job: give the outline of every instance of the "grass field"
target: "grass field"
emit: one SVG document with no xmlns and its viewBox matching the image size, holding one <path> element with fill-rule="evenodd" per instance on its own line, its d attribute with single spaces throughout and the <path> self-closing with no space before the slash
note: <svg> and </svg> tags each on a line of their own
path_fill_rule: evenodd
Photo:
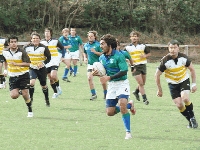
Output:
<svg viewBox="0 0 200 150">
<path fill-rule="evenodd" d="M 70 77 L 71 83 L 67 83 L 60 80 L 60 82 L 63 92 L 59 98 L 55 99 L 51 99 L 53 92 L 49 85 L 49 89 L 51 104 L 50 108 L 46 107 L 44 101 L 44 97 L 38 82 L 35 90 L 33 108 L 34 114 L 34 118 L 27 118 L 27 109 L 22 97 L 21 97 L 16 100 L 12 100 L 9 96 L 9 88 L 0 90 L 0 145 L 0 150 L 134 150 L 200 150 L 200 128 L 194 129 L 187 129 L 187 121 L 179 112 L 173 103 L 170 96 L 166 81 L 162 75 L 162 83 L 164 92 L 164 96 L 161 98 L 156 97 L 156 91 L 157 91 L 154 79 L 154 75 L 157 64 L 149 63 L 148 65 L 148 74 L 146 88 L 147 96 L 150 102 L 149 106 L 142 104 L 144 103 L 135 100 L 135 104 L 137 111 L 136 115 L 131 117 L 131 126 L 133 138 L 129 140 L 124 140 L 125 134 L 124 128 L 120 114 L 113 117 L 106 116 L 105 111 L 105 106 L 103 98 L 103 92 L 98 77 L 95 77 L 95 83 L 98 94 L 98 99 L 94 101 L 90 101 L 90 93 L 86 75 L 86 65 L 79 67 L 79 74 L 75 77 Z M 194 105 L 194 109 L 198 123 L 200 120 L 200 114 L 199 91 L 194 94 L 191 94 L 191 99 Z M 131 91 L 135 89 L 136 83 L 133 77 L 129 73 L 129 78 L 131 85 Z M 62 64 L 59 70 L 59 77 L 61 78 L 63 71 L 64 65 Z M 200 75 L 200 67 L 195 65 L 197 75 Z M 197 76 L 197 86 L 200 82 L 200 78 Z M 130 99 L 134 99 L 133 94 Z"/>
</svg>

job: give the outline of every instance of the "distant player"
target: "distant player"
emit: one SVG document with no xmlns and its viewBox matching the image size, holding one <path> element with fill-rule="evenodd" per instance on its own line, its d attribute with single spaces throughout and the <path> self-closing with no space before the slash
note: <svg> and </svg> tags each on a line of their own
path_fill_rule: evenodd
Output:
<svg viewBox="0 0 200 150">
<path fill-rule="evenodd" d="M 60 62 L 64 57 L 65 53 L 63 45 L 62 45 L 58 39 L 54 39 L 52 38 L 53 32 L 54 31 L 50 28 L 45 28 L 45 39 L 41 40 L 41 43 L 48 47 L 48 50 L 49 48 L 51 54 L 51 58 L 50 62 L 45 65 L 47 69 L 47 73 L 50 80 L 50 83 L 52 88 L 54 92 L 52 98 L 57 98 L 62 92 L 61 88 L 59 84 L 58 73 L 57 75 Z M 60 58 L 58 50 L 58 47 L 61 51 L 62 49 L 62 58 Z"/>
<path fill-rule="evenodd" d="M 99 57 L 102 53 L 102 49 L 100 48 L 100 44 L 97 40 L 97 32 L 95 31 L 89 31 L 88 34 L 88 41 L 84 46 L 84 60 L 86 64 L 87 62 L 87 73 L 88 81 L 91 93 L 91 97 L 90 100 L 94 100 L 98 97 L 97 96 L 93 81 L 93 77 L 92 73 L 93 69 L 93 63 L 95 62 L 99 62 Z M 104 97 L 106 97 L 107 90 L 107 86 L 106 84 L 102 84 L 104 92 Z"/>
<path fill-rule="evenodd" d="M 49 49 L 44 45 L 40 43 L 41 38 L 39 34 L 37 32 L 33 32 L 31 35 L 31 43 L 24 47 L 24 51 L 26 51 L 31 61 L 29 73 L 30 73 L 30 87 L 29 91 L 31 100 L 33 103 L 33 96 L 35 88 L 35 84 L 37 77 L 40 82 L 41 88 L 42 86 L 42 91 L 45 97 L 46 106 L 50 107 L 49 96 L 49 95 L 47 83 L 47 73 L 45 65 L 50 62 L 51 58 L 51 55 Z"/>
<path fill-rule="evenodd" d="M 59 40 L 64 47 L 66 52 L 65 51 L 65 56 L 63 60 L 63 62 L 66 66 L 64 70 L 64 74 L 63 75 L 62 80 L 69 82 L 70 82 L 70 81 L 67 76 L 69 71 L 70 71 L 71 65 L 71 61 L 69 48 L 71 48 L 70 42 L 68 37 L 69 35 L 69 30 L 68 28 L 64 28 L 62 31 L 62 35 L 63 34 L 59 39 Z M 63 55 L 62 54 L 61 50 L 58 51 L 60 52 L 59 55 Z"/>
<path fill-rule="evenodd" d="M 4 49 L 4 45 L 6 41 L 4 38 L 0 38 L 0 89 L 5 88 L 6 88 L 6 80 L 2 70 L 3 68 L 4 61 L 3 56 L 2 54 Z"/>
<path fill-rule="evenodd" d="M 78 68 L 77 63 L 79 59 L 81 64 L 82 64 L 82 60 L 81 60 L 83 56 L 82 57 L 83 43 L 81 37 L 76 34 L 76 30 L 75 28 L 71 28 L 70 31 L 70 36 L 69 34 L 68 38 L 70 42 L 71 47 L 69 49 L 70 53 L 69 51 L 68 59 L 71 59 L 74 66 L 73 70 L 74 72 L 73 77 L 76 77 Z"/>
<path fill-rule="evenodd" d="M 145 44 L 140 44 L 139 41 L 140 33 L 136 31 L 132 31 L 130 34 L 130 38 L 132 43 L 131 44 L 131 45 L 125 47 L 125 51 L 126 49 L 130 54 L 134 62 L 134 67 L 135 71 L 132 74 L 135 78 L 138 84 L 137 88 L 136 89 L 133 93 L 138 101 L 140 101 L 139 93 L 141 93 L 143 100 L 144 104 L 148 105 L 149 104 L 149 100 L 148 100 L 146 95 L 144 85 L 145 87 L 146 79 L 147 69 L 146 65 L 147 63 L 147 59 L 150 55 L 151 56 L 150 50 L 147 48 Z"/>
<path fill-rule="evenodd" d="M 191 90 L 192 93 L 196 92 L 197 88 L 196 83 L 196 75 L 195 70 L 191 61 L 185 54 L 179 52 L 179 42 L 176 40 L 171 40 L 168 44 L 169 53 L 165 56 L 163 57 L 155 75 L 157 87 L 158 88 L 157 95 L 158 97 L 162 97 L 163 93 L 161 85 L 160 78 L 161 74 L 164 72 L 166 80 L 167 81 L 171 96 L 174 102 L 182 115 L 187 119 L 189 123 L 188 128 L 197 128 L 198 124 L 195 117 L 193 109 L 193 104 L 190 100 L 189 95 Z M 187 73 L 187 69 L 189 69 L 191 76 L 192 81 L 191 88 L 190 87 L 190 77 L 188 71 Z"/>
<path fill-rule="evenodd" d="M 10 36 L 8 39 L 8 42 L 9 48 L 3 51 L 3 57 L 5 61 L 5 68 L 4 73 L 10 77 L 9 80 L 10 95 L 12 99 L 16 99 L 20 96 L 19 91 L 20 89 L 22 94 L 22 95 L 28 108 L 28 116 L 26 117 L 33 117 L 32 107 L 30 98 L 29 93 L 29 87 L 30 79 L 29 72 L 30 60 L 26 52 L 18 48 L 18 37 L 14 36 Z"/>
</svg>

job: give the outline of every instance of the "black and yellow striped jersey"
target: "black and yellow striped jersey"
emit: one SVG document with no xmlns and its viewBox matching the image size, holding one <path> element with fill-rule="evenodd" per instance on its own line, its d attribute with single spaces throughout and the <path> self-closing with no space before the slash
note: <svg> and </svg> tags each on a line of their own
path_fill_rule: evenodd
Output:
<svg viewBox="0 0 200 150">
<path fill-rule="evenodd" d="M 178 84 L 184 81 L 189 78 L 189 75 L 187 71 L 187 67 L 189 67 L 191 63 L 191 62 L 188 57 L 184 54 L 179 52 L 177 58 L 173 59 L 169 54 L 165 56 L 161 59 L 161 62 L 158 68 L 160 71 L 165 73 L 165 77 L 167 82 L 173 84 Z"/>
<path fill-rule="evenodd" d="M 30 63 L 30 59 L 25 51 L 22 50 L 18 48 L 15 52 L 14 50 L 14 52 L 9 49 L 4 50 L 3 52 L 3 56 L 5 60 L 6 61 L 8 66 L 7 68 L 8 72 L 8 76 L 13 77 L 25 74 L 27 72 L 29 72 L 29 67 L 15 66 L 11 64 L 11 62 L 20 63 L 21 63 L 25 62 Z"/>
</svg>

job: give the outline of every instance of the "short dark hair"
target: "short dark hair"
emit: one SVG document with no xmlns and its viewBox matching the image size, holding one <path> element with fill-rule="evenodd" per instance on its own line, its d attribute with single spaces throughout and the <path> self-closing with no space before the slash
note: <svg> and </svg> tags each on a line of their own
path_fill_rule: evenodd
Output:
<svg viewBox="0 0 200 150">
<path fill-rule="evenodd" d="M 100 39 L 100 40 L 104 40 L 107 44 L 109 47 L 110 45 L 112 49 L 115 49 L 117 47 L 117 43 L 116 39 L 113 35 L 109 34 L 105 34 L 107 35 L 103 35 Z"/>
<path fill-rule="evenodd" d="M 46 29 L 45 27 L 45 30 L 49 30 L 52 37 L 53 33 L 53 29 L 51 27 L 47 27 Z"/>
<path fill-rule="evenodd" d="M 169 43 L 168 41 L 168 47 L 170 44 L 179 46 L 179 42 L 176 40 L 175 39 L 171 40 Z"/>
<path fill-rule="evenodd" d="M 12 36 L 9 36 L 7 41 L 9 42 L 7 43 L 10 43 L 10 39 L 16 39 L 18 42 L 18 37 L 14 35 L 10 35 Z"/>
</svg>

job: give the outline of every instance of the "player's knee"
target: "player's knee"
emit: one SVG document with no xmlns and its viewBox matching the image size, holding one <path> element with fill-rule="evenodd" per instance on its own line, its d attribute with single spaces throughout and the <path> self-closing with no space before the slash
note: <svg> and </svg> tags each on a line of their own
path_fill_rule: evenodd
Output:
<svg viewBox="0 0 200 150">
<path fill-rule="evenodd" d="M 13 99 L 17 99 L 19 97 L 19 93 L 10 93 L 10 97 Z"/>
</svg>

